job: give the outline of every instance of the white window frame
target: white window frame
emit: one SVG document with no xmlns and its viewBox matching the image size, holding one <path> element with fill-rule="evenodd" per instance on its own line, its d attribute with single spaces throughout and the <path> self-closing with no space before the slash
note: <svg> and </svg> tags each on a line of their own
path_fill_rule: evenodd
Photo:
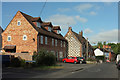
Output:
<svg viewBox="0 0 120 80">
<path fill-rule="evenodd" d="M 41 44 L 43 44 L 43 37 L 42 34 L 40 40 Z"/>
<path fill-rule="evenodd" d="M 51 27 L 48 27 L 48 31 L 52 32 L 51 31 Z"/>
<path fill-rule="evenodd" d="M 55 46 L 57 46 L 57 38 L 55 41 Z"/>
<path fill-rule="evenodd" d="M 24 40 L 27 40 L 27 36 L 28 35 L 23 35 L 23 41 Z M 26 38 L 26 39 L 24 39 L 25 36 Z"/>
<path fill-rule="evenodd" d="M 20 26 L 21 25 L 21 21 L 17 21 L 17 27 L 18 26 Z M 18 25 L 19 22 L 20 24 Z"/>
<path fill-rule="evenodd" d="M 62 46 L 62 40 L 61 42 L 61 48 Z"/>
<path fill-rule="evenodd" d="M 57 30 L 57 34 L 60 34 L 60 30 Z"/>
<path fill-rule="evenodd" d="M 63 58 L 63 52 L 61 50 L 59 53 L 59 58 Z"/>
<path fill-rule="evenodd" d="M 54 46 L 54 39 L 52 37 L 52 46 Z"/>
<path fill-rule="evenodd" d="M 7 41 L 12 41 L 11 40 L 11 36 L 8 36 L 7 39 Z M 10 40 L 9 39 L 10 37 Z"/>
<path fill-rule="evenodd" d="M 47 46 L 47 37 L 45 37 L 45 43 Z"/>
<path fill-rule="evenodd" d="M 64 48 L 65 46 L 65 40 L 64 42 Z"/>
<path fill-rule="evenodd" d="M 37 27 L 41 28 L 40 22 L 37 22 Z"/>
</svg>

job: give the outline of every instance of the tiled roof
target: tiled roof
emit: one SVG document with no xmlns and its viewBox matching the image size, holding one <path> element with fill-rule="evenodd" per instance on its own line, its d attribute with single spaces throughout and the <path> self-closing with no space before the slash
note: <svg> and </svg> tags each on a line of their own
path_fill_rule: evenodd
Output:
<svg viewBox="0 0 120 80">
<path fill-rule="evenodd" d="M 73 33 L 82 44 L 85 44 L 86 43 L 86 39 L 82 36 L 81 35 L 76 33 L 77 32 L 72 31 Z"/>
<path fill-rule="evenodd" d="M 61 26 L 53 26 L 53 30 L 61 30 L 60 27 Z"/>
<path fill-rule="evenodd" d="M 53 27 L 53 26 L 51 22 L 44 22 L 40 24 L 42 25 L 40 26 L 46 27 L 51 26 L 49 27 Z"/>
<path fill-rule="evenodd" d="M 75 33 L 77 32 L 72 31 L 73 33 L 82 44 L 86 44 L 86 40 L 87 41 L 84 37 L 79 34 Z M 89 48 L 93 49 L 93 48 L 89 42 L 88 43 Z"/>
<path fill-rule="evenodd" d="M 37 29 L 35 30 L 39 32 L 39 34 L 40 34 L 52 37 L 63 40 L 67 40 L 60 34 L 57 34 L 52 31 L 52 32 L 47 31 L 43 26 L 40 28 L 35 25 L 34 24 L 32 20 L 36 19 L 35 18 L 26 14 L 22 12 L 21 13 L 28 21 L 33 27 L 35 29 Z M 43 24 L 47 24 L 45 25 L 50 24 L 51 24 L 51 22 L 43 22 Z M 37 17 L 39 18 L 41 17 Z M 41 20 L 42 19 L 40 19 L 40 20 Z M 42 23 L 41 22 L 41 24 L 42 24 Z"/>
</svg>

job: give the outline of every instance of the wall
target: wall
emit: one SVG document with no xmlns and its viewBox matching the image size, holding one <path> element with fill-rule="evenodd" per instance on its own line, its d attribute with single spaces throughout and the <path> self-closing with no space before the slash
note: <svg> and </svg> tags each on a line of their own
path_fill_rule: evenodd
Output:
<svg viewBox="0 0 120 80">
<path fill-rule="evenodd" d="M 82 47 L 80 46 L 82 46 L 79 41 L 75 39 L 74 35 L 73 35 L 70 31 L 66 37 L 65 37 L 68 42 L 68 56 L 82 56 Z"/>
<path fill-rule="evenodd" d="M 57 47 L 56 45 L 55 47 L 55 41 L 56 39 L 54 38 L 53 37 L 54 41 L 54 45 L 52 45 L 52 37 L 50 37 L 42 35 L 43 36 L 43 44 L 41 44 L 41 40 L 40 37 L 41 35 L 39 35 L 39 36 L 38 40 L 39 38 L 38 43 L 38 52 L 41 50 L 47 50 L 48 52 L 52 52 L 57 56 L 55 57 L 59 57 L 57 58 L 59 61 L 60 57 L 61 56 L 64 56 L 61 58 L 67 57 L 67 43 L 65 40 L 65 45 L 64 47 L 64 42 L 62 39 L 62 48 L 61 45 L 61 40 L 57 39 Z M 45 37 L 47 37 L 47 46 L 45 43 Z M 61 54 L 61 55 L 60 55 L 60 54 Z"/>
<path fill-rule="evenodd" d="M 4 48 L 4 46 L 9 45 L 16 45 L 16 53 L 20 53 L 24 51 L 27 51 L 32 54 L 32 52 L 37 51 L 37 36 L 38 32 L 33 28 L 31 24 L 29 24 L 29 22 L 24 18 L 22 14 L 18 11 L 14 18 L 13 18 L 5 30 L 2 35 L 3 39 L 3 41 L 2 39 L 3 43 L 2 48 Z M 27 41 L 23 40 L 23 35 L 27 35 L 27 40 L 25 40 Z M 21 25 L 19 26 L 17 26 L 17 21 L 21 21 Z M 11 36 L 11 41 L 7 41 L 7 37 L 10 36 Z M 33 39 L 34 37 L 35 41 Z"/>
</svg>

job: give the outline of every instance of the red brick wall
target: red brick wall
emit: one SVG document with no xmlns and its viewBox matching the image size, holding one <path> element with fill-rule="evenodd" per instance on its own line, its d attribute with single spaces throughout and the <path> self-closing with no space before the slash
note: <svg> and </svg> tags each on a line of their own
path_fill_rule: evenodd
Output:
<svg viewBox="0 0 120 80">
<path fill-rule="evenodd" d="M 42 50 L 43 49 L 49 51 L 54 51 L 56 55 L 56 52 L 58 52 L 58 56 L 60 51 L 63 52 L 63 58 L 66 53 L 67 55 L 67 42 L 65 42 L 65 48 L 64 45 L 64 41 L 62 41 L 62 48 L 61 45 L 61 40 L 58 40 L 57 38 L 57 46 L 55 46 L 55 38 L 53 38 L 54 40 L 54 47 L 52 44 L 52 38 L 51 37 L 47 37 L 47 41 L 48 41 L 46 46 L 45 41 L 45 36 L 43 35 L 42 34 L 43 38 L 43 44 L 42 44 L 39 42 L 37 43 L 39 43 L 38 47 L 38 51 Z M 40 36 L 42 35 L 39 35 L 39 40 L 38 41 L 40 41 Z M 59 58 L 58 57 L 58 59 L 59 59 Z"/>
<path fill-rule="evenodd" d="M 17 53 L 21 53 L 23 51 L 29 51 L 31 53 L 35 51 L 37 51 L 37 35 L 38 33 L 32 26 L 23 16 L 19 11 L 18 11 L 14 18 L 13 18 L 5 30 L 2 35 L 3 39 L 2 38 L 3 43 L 2 48 L 4 48 L 4 46 L 9 45 L 16 45 L 16 51 Z M 23 35 L 27 35 L 27 39 L 25 42 L 23 39 Z M 21 25 L 19 26 L 17 26 L 17 21 L 21 21 Z M 7 41 L 7 37 L 10 36 L 11 36 L 11 41 Z M 35 41 L 34 43 L 33 39 L 34 37 Z"/>
</svg>

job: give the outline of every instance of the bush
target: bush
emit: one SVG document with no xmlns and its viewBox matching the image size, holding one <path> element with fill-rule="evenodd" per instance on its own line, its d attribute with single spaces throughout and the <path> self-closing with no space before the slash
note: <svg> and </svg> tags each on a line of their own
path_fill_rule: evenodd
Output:
<svg viewBox="0 0 120 80">
<path fill-rule="evenodd" d="M 96 59 L 99 60 L 105 61 L 105 56 L 96 56 Z"/>
<path fill-rule="evenodd" d="M 19 58 L 21 57 L 11 57 L 10 66 L 15 67 L 25 67 L 26 65 L 25 60 L 21 59 Z"/>
<path fill-rule="evenodd" d="M 44 65 L 49 66 L 57 64 L 56 63 L 56 58 L 53 53 L 49 52 L 47 52 L 44 50 L 43 50 L 39 52 L 34 54 L 33 57 L 33 58 L 36 62 L 37 65 Z"/>
<path fill-rule="evenodd" d="M 96 61 L 96 59 L 92 58 L 88 58 L 87 61 Z"/>
<path fill-rule="evenodd" d="M 14 67 L 20 67 L 21 65 L 21 61 L 16 57 L 12 58 L 11 59 L 11 66 Z"/>
<path fill-rule="evenodd" d="M 23 67 L 27 66 L 26 65 L 25 60 L 20 60 L 21 62 L 20 66 Z"/>
</svg>

